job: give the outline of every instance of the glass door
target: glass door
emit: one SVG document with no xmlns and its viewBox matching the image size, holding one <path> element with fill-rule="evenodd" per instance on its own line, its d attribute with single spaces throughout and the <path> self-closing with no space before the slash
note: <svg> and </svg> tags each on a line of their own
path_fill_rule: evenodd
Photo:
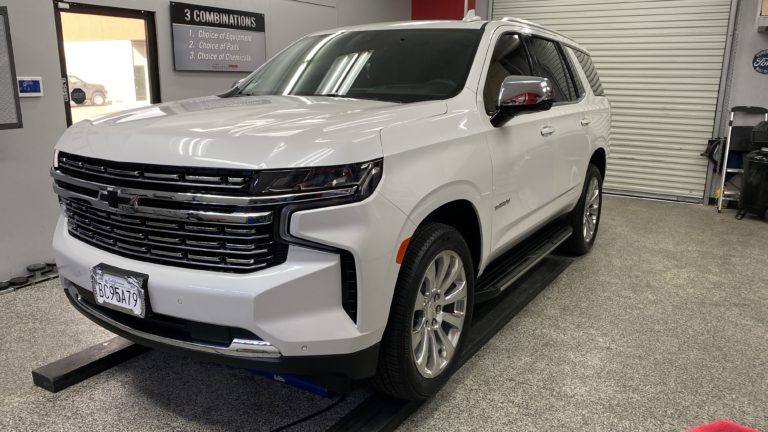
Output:
<svg viewBox="0 0 768 432">
<path fill-rule="evenodd" d="M 153 12 L 70 3 L 54 2 L 59 42 L 63 86 L 68 125 L 86 119 L 159 102 L 154 16 Z"/>
</svg>

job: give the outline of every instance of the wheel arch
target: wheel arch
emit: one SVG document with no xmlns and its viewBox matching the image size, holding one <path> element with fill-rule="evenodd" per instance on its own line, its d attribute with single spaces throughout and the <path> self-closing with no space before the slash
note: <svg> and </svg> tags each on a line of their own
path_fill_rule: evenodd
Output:
<svg viewBox="0 0 768 432">
<path fill-rule="evenodd" d="M 607 155 L 605 149 L 599 146 L 593 153 L 590 159 L 590 164 L 594 164 L 599 170 L 602 178 L 604 181 L 607 167 Z"/>
<path fill-rule="evenodd" d="M 452 227 L 460 233 L 469 247 L 473 262 L 473 269 L 477 275 L 482 257 L 483 238 L 479 215 L 475 206 L 469 200 L 463 199 L 458 199 L 447 202 L 434 209 L 421 220 L 418 225 L 419 227 L 427 223 L 441 223 Z"/>
</svg>

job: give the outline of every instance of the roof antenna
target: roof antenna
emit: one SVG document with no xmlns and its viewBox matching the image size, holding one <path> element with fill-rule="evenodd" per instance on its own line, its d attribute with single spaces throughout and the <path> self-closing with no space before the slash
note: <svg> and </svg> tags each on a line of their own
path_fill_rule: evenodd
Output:
<svg viewBox="0 0 768 432">
<path fill-rule="evenodd" d="M 481 21 L 482 19 L 481 17 L 476 15 L 475 13 L 475 9 L 471 9 L 466 12 L 466 14 L 463 19 L 464 22 L 470 22 Z"/>
</svg>

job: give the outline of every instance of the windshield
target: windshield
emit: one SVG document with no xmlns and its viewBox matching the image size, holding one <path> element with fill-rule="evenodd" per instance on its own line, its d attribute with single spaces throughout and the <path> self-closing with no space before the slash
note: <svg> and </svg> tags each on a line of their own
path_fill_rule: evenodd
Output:
<svg viewBox="0 0 768 432">
<path fill-rule="evenodd" d="M 333 96 L 401 102 L 412 102 L 454 97 L 463 88 L 481 35 L 481 30 L 453 29 L 409 29 L 411 30 L 346 31 L 303 38 L 272 59 L 240 84 L 240 91 L 233 95 L 278 95 Z"/>
</svg>

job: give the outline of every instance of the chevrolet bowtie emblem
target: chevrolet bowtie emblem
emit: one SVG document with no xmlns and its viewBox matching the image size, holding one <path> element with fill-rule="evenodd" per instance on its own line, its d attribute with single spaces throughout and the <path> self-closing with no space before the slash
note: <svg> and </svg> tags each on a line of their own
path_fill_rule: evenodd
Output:
<svg viewBox="0 0 768 432">
<path fill-rule="evenodd" d="M 138 205 L 139 197 L 136 195 L 132 195 L 129 199 L 129 206 L 130 206 L 134 209 L 138 209 Z"/>
<path fill-rule="evenodd" d="M 110 189 L 100 191 L 99 196 L 100 201 L 106 201 L 110 208 L 115 208 L 115 209 L 119 207 L 119 195 L 118 191 L 110 188 Z"/>
<path fill-rule="evenodd" d="M 127 197 L 128 203 L 127 203 L 130 208 L 137 209 L 139 205 L 139 196 L 135 195 L 127 195 L 121 194 L 118 190 L 111 188 L 104 190 L 99 191 L 99 200 L 106 202 L 110 208 L 118 209 L 119 207 L 121 197 L 124 201 Z"/>
</svg>

